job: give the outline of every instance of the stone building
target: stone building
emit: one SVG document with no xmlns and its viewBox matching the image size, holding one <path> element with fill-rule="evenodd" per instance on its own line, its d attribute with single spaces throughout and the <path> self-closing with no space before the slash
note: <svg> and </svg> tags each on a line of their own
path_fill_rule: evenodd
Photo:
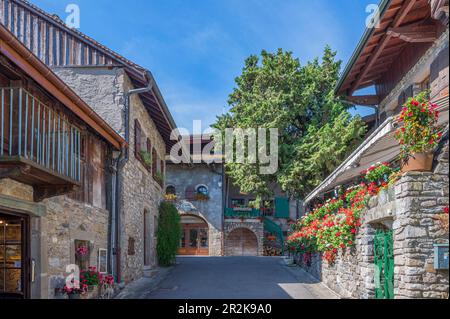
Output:
<svg viewBox="0 0 450 319">
<path fill-rule="evenodd" d="M 127 144 L 124 140 L 43 63 L 24 46 L 4 25 L 0 23 L 0 103 L 1 107 L 0 130 L 0 298 L 53 298 L 56 288 L 62 288 L 65 284 L 70 265 L 77 265 L 81 269 L 96 265 L 102 272 L 107 272 L 107 260 L 103 258 L 109 244 L 109 220 L 112 209 L 112 186 L 109 166 L 113 161 L 113 154 Z M 80 255 L 80 247 L 87 247 L 87 253 Z"/>
<path fill-rule="evenodd" d="M 75 29 L 69 28 L 57 16 L 48 14 L 28 2 L 19 0 L 0 0 L 0 22 L 8 28 L 31 51 L 46 64 L 119 134 L 124 138 L 128 146 L 117 152 L 117 159 L 111 166 L 112 176 L 114 205 L 110 223 L 109 269 L 115 276 L 119 282 L 129 282 L 139 278 L 147 272 L 151 272 L 156 263 L 155 249 L 158 208 L 164 192 L 165 157 L 167 152 L 171 148 L 170 133 L 176 126 L 151 73 Z"/>
<path fill-rule="evenodd" d="M 333 265 L 322 261 L 320 256 L 316 255 L 307 263 L 299 256 L 298 260 L 310 272 L 343 297 L 356 298 L 448 298 L 449 289 L 448 260 L 448 235 L 437 218 L 449 204 L 448 124 L 449 120 L 449 57 L 448 1 L 421 0 L 409 1 L 382 1 L 379 28 L 367 29 L 341 79 L 336 90 L 337 94 L 352 103 L 377 107 L 378 127 L 350 156 L 305 199 L 306 206 L 311 206 L 316 200 L 329 198 L 341 185 L 352 185 L 359 180 L 361 172 L 378 162 L 398 163 L 400 148 L 394 136 L 396 128 L 392 117 L 399 113 L 407 99 L 429 88 L 431 101 L 437 104 L 440 115 L 439 124 L 445 133 L 439 146 L 435 151 L 433 169 L 429 172 L 410 172 L 403 174 L 395 186 L 371 199 L 368 206 L 362 214 L 362 225 L 357 234 L 355 247 L 341 252 Z M 356 91 L 374 85 L 375 95 L 353 95 Z"/>
<path fill-rule="evenodd" d="M 188 164 L 175 164 L 168 159 L 166 193 L 169 197 L 175 194 L 173 198 L 181 215 L 184 229 L 183 236 L 181 243 L 180 255 L 241 256 L 239 255 L 262 256 L 269 250 L 281 254 L 284 239 L 289 227 L 289 221 L 297 219 L 297 202 L 288 198 L 275 184 L 273 188 L 275 193 L 274 198 L 267 198 L 258 208 L 253 202 L 257 196 L 241 193 L 238 187 L 234 186 L 224 172 L 221 155 L 213 155 L 214 141 L 208 137 L 193 136 L 183 139 L 188 141 L 186 148 L 190 150 L 191 160 Z M 193 147 L 198 142 L 199 148 Z M 212 151 L 205 153 L 205 148 Z"/>
</svg>

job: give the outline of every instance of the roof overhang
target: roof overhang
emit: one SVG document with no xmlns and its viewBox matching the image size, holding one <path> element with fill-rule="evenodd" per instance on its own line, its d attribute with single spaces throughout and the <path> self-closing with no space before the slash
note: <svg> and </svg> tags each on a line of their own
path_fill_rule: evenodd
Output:
<svg viewBox="0 0 450 319">
<path fill-rule="evenodd" d="M 101 136 L 118 150 L 126 146 L 125 140 L 118 134 L 98 115 L 71 89 L 54 73 L 19 41 L 11 32 L 0 23 L 0 52 L 6 56 L 41 86 L 70 110 L 91 128 Z"/>
<path fill-rule="evenodd" d="M 140 94 L 142 101 L 155 124 L 165 143 L 167 152 L 177 141 L 171 141 L 170 136 L 172 130 L 176 128 L 175 122 L 159 89 L 152 75 L 152 79 L 147 78 L 148 71 L 144 68 L 91 38 L 79 31 L 68 27 L 64 22 L 55 15 L 51 15 L 38 7 L 26 1 L 20 0 L 13 0 L 19 5 L 24 7 L 46 21 L 70 35 L 85 44 L 93 47 L 113 61 L 114 64 L 107 64 L 106 66 L 123 66 L 130 77 L 135 88 L 147 87 L 150 81 L 154 82 L 152 91 Z M 88 65 L 82 65 L 87 67 Z"/>
<path fill-rule="evenodd" d="M 399 144 L 395 138 L 395 127 L 393 118 L 391 116 L 367 138 L 348 158 L 315 189 L 304 199 L 306 205 L 312 200 L 322 194 L 338 186 L 349 182 L 361 175 L 361 172 L 367 169 L 372 165 L 378 162 L 390 162 L 398 157 L 400 150 Z M 432 102 L 438 104 L 438 109 L 441 113 L 438 125 L 443 126 L 448 125 L 449 119 L 449 96 L 447 95 Z"/>
<path fill-rule="evenodd" d="M 424 42 L 431 43 L 438 31 L 438 22 L 431 19 L 431 8 L 429 0 L 382 0 L 379 6 L 380 19 L 378 28 L 367 28 L 343 73 L 339 81 L 335 91 L 338 96 L 352 96 L 355 91 L 374 85 L 380 80 L 401 53 L 403 48 L 409 43 L 416 42 Z"/>
</svg>

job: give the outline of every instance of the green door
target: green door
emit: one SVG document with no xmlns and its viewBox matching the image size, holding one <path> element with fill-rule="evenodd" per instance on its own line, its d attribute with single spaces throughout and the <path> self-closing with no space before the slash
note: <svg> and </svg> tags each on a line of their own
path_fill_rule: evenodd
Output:
<svg viewBox="0 0 450 319">
<path fill-rule="evenodd" d="M 287 219 L 290 217 L 289 206 L 289 198 L 285 197 L 279 197 L 275 198 L 275 217 L 278 218 L 282 218 Z"/>
<path fill-rule="evenodd" d="M 375 273 L 375 295 L 376 299 L 394 299 L 394 266 L 393 243 L 393 231 L 377 231 L 374 242 L 374 251 Z"/>
</svg>

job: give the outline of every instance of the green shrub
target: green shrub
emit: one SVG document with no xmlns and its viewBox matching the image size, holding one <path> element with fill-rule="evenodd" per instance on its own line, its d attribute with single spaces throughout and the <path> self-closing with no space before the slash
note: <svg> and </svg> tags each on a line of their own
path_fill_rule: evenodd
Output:
<svg viewBox="0 0 450 319">
<path fill-rule="evenodd" d="M 181 220 L 180 216 L 175 206 L 171 203 L 163 202 L 160 206 L 158 227 L 157 236 L 157 252 L 159 265 L 166 267 L 172 265 L 175 260 L 179 246 L 182 233 Z"/>
</svg>

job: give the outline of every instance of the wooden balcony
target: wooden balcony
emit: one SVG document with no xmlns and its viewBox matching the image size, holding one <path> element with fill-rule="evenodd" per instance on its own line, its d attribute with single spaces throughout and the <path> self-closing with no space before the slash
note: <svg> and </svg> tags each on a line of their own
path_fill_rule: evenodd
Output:
<svg viewBox="0 0 450 319">
<path fill-rule="evenodd" d="M 34 187 L 34 201 L 41 201 L 46 198 L 61 195 L 73 191 L 80 183 L 80 175 L 81 133 L 79 129 L 71 123 L 67 115 L 62 112 L 46 106 L 23 88 L 0 88 L 0 108 L 1 113 L 0 126 L 0 179 L 9 178 Z"/>
</svg>

